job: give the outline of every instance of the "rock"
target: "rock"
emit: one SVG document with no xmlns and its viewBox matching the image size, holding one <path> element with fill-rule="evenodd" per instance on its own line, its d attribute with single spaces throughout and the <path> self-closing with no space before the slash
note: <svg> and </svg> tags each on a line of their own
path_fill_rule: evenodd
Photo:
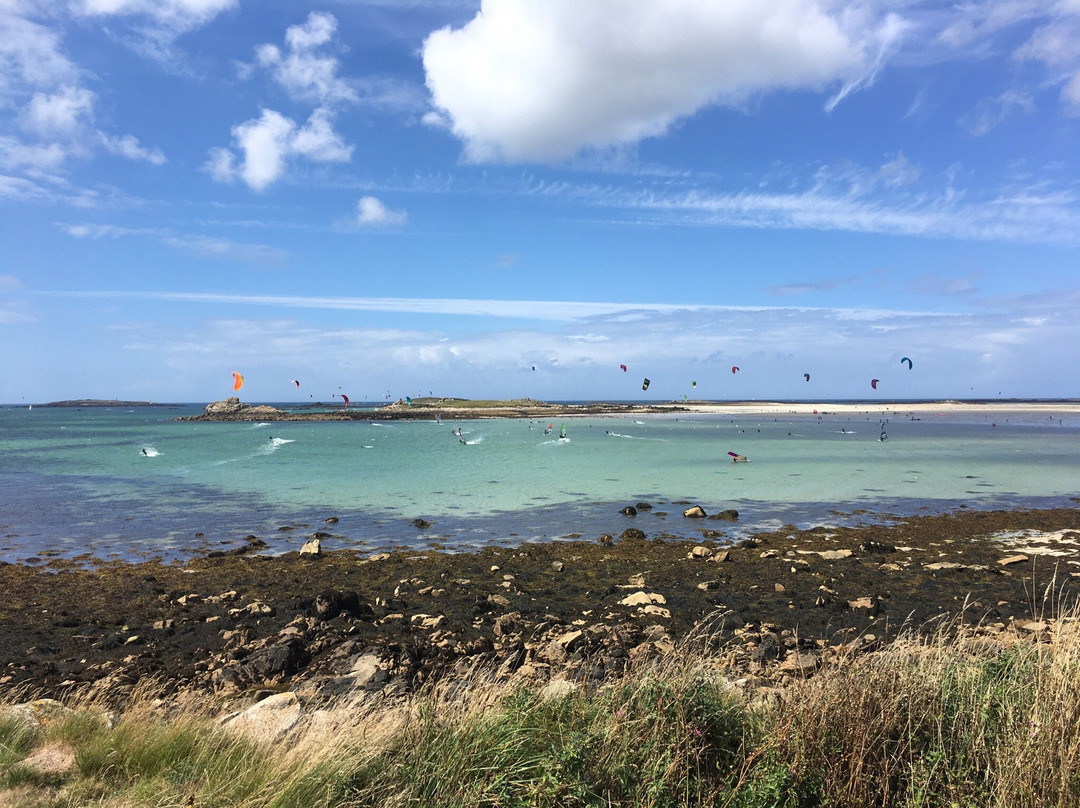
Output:
<svg viewBox="0 0 1080 808">
<path fill-rule="evenodd" d="M 660 606 L 653 604 L 649 604 L 642 607 L 641 611 L 645 614 L 666 618 L 670 618 L 671 614 L 669 610 Z"/>
<path fill-rule="evenodd" d="M 493 633 L 496 638 L 501 638 L 518 633 L 524 628 L 524 623 L 519 612 L 514 611 L 504 614 L 495 620 L 493 627 Z"/>
<path fill-rule="evenodd" d="M 711 580 L 698 583 L 697 588 L 701 590 L 707 591 L 719 589 L 720 585 L 720 581 L 715 580 Z"/>
<path fill-rule="evenodd" d="M 738 511 L 734 509 L 725 509 L 713 515 L 709 518 L 713 520 L 719 520 L 735 522 L 739 517 Z"/>
<path fill-rule="evenodd" d="M 60 742 L 50 741 L 37 748 L 18 764 L 20 768 L 24 768 L 45 779 L 62 778 L 74 772 L 76 767 L 76 750 L 68 744 Z M 6 805 L 12 804 L 30 805 L 17 800 L 12 803 L 3 802 Z"/>
<path fill-rule="evenodd" d="M 642 530 L 635 528 L 628 528 L 620 534 L 620 540 L 624 541 L 631 540 L 642 540 L 646 539 L 646 535 Z"/>
<path fill-rule="evenodd" d="M 568 651 L 572 649 L 577 643 L 580 638 L 584 636 L 584 632 L 580 630 L 575 630 L 566 633 L 559 637 L 556 641 L 562 648 Z"/>
<path fill-rule="evenodd" d="M 627 516 L 636 516 L 638 512 L 634 506 L 626 506 L 620 510 L 620 513 Z"/>
<path fill-rule="evenodd" d="M 712 549 L 705 546 L 699 545 L 692 548 L 690 555 L 695 558 L 704 558 L 711 557 L 713 553 Z"/>
<path fill-rule="evenodd" d="M 650 511 L 654 508 L 650 503 L 644 502 L 639 502 L 635 504 L 638 511 Z"/>
<path fill-rule="evenodd" d="M 353 679 L 354 686 L 360 688 L 367 688 L 374 684 L 380 683 L 386 679 L 385 672 L 382 667 L 379 657 L 373 654 L 363 654 L 356 659 L 352 665 L 349 674 Z"/>
<path fill-rule="evenodd" d="M 445 615 L 439 615 L 418 614 L 411 616 L 410 621 L 414 623 L 418 623 L 420 628 L 426 630 L 437 628 L 445 619 Z"/>
<path fill-rule="evenodd" d="M 295 637 L 289 638 L 253 652 L 244 662 L 244 666 L 263 681 L 268 681 L 281 677 L 289 677 L 301 670 L 310 659 L 303 640 Z"/>
<path fill-rule="evenodd" d="M 895 552 L 897 548 L 894 545 L 882 542 L 871 540 L 867 540 L 862 543 L 861 548 L 864 552 L 881 553 L 890 553 Z"/>
<path fill-rule="evenodd" d="M 701 506 L 694 505 L 684 510 L 683 515 L 687 518 L 706 518 L 707 514 Z"/>
<path fill-rule="evenodd" d="M 562 572 L 565 567 L 564 562 L 556 560 L 551 563 L 551 567 L 554 572 Z"/>
<path fill-rule="evenodd" d="M 818 555 L 825 560 L 838 560 L 850 557 L 854 553 L 849 549 L 841 549 L 839 550 L 832 550 L 818 551 Z"/>
<path fill-rule="evenodd" d="M 542 701 L 547 701 L 564 698 L 577 693 L 580 689 L 580 685 L 565 679 L 553 679 L 546 684 L 539 692 L 539 696 Z"/>
<path fill-rule="evenodd" d="M 247 734 L 261 741 L 269 741 L 284 734 L 299 722 L 301 715 L 301 706 L 295 693 L 286 692 L 271 695 L 244 711 L 228 716 L 221 722 L 226 729 Z"/>
<path fill-rule="evenodd" d="M 75 713 L 73 709 L 64 706 L 59 700 L 44 698 L 7 707 L 0 708 L 0 716 L 21 721 L 33 730 L 40 730 Z"/>
<path fill-rule="evenodd" d="M 709 562 L 718 563 L 724 563 L 730 561 L 730 551 L 726 550 L 718 551 L 708 559 Z"/>
<path fill-rule="evenodd" d="M 788 654 L 780 665 L 781 670 L 801 675 L 808 675 L 816 671 L 820 664 L 820 659 L 817 655 L 810 653 L 805 653 L 793 652 Z"/>
<path fill-rule="evenodd" d="M 653 603 L 662 604 L 666 604 L 666 599 L 663 595 L 656 593 L 647 593 L 643 591 L 639 591 L 626 597 L 619 602 L 620 605 L 631 606 L 642 606 Z"/>
<path fill-rule="evenodd" d="M 308 555 L 317 557 L 321 555 L 321 544 L 320 539 L 314 538 L 303 545 L 300 551 L 300 556 Z"/>
<path fill-rule="evenodd" d="M 369 605 L 361 602 L 357 593 L 352 591 L 327 591 L 315 597 L 314 608 L 316 616 L 323 620 L 331 620 L 340 616 L 344 616 L 356 618 L 365 617 L 371 617 L 374 613 Z"/>
<path fill-rule="evenodd" d="M 780 593 L 786 591 L 786 587 L 781 583 L 777 582 L 778 583 L 774 583 L 774 591 Z"/>
<path fill-rule="evenodd" d="M 850 609 L 855 610 L 864 609 L 872 613 L 876 610 L 876 603 L 872 597 L 861 597 L 847 602 Z"/>
<path fill-rule="evenodd" d="M 923 565 L 926 570 L 931 571 L 956 570 L 965 569 L 965 565 L 955 562 L 937 562 Z"/>
<path fill-rule="evenodd" d="M 426 529 L 431 527 L 431 523 L 424 519 L 420 518 L 412 519 L 412 525 L 419 529 Z"/>
<path fill-rule="evenodd" d="M 1019 620 L 1012 623 L 1016 628 L 1020 630 L 1032 633 L 1038 633 L 1046 631 L 1050 628 L 1050 624 L 1046 621 L 1032 620 Z"/>
<path fill-rule="evenodd" d="M 631 586 L 640 588 L 645 586 L 645 578 L 644 574 L 638 573 L 640 574 L 635 574 L 628 577 L 628 584 Z"/>
<path fill-rule="evenodd" d="M 339 518 L 335 516 L 332 516 L 325 519 L 324 522 L 326 524 L 336 524 L 339 522 Z"/>
<path fill-rule="evenodd" d="M 997 563 L 1001 566 L 1007 566 L 1028 561 L 1028 556 L 1021 554 L 1019 554 L 1000 559 Z"/>
</svg>

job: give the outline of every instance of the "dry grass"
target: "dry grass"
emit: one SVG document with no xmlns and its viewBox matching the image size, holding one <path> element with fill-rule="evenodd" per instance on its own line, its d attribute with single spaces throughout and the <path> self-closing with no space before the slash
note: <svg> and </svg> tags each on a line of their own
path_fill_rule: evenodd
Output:
<svg viewBox="0 0 1080 808">
<path fill-rule="evenodd" d="M 661 664 L 640 667 L 615 683 L 554 693 L 535 686 L 507 686 L 481 670 L 443 684 L 403 704 L 368 703 L 312 714 L 278 741 L 263 743 L 225 730 L 217 719 L 194 710 L 169 710 L 145 697 L 112 726 L 85 705 L 30 733 L 18 721 L 0 720 L 0 803 L 54 806 L 388 806 L 836 806 L 1000 806 L 1036 808 L 1080 805 L 1080 625 L 1070 612 L 1031 637 L 988 637 L 952 624 L 928 636 L 913 635 L 787 687 L 781 699 L 758 703 L 717 674 L 723 660 L 690 651 L 676 653 Z M 31 765 L 41 750 L 59 748 L 73 752 L 75 767 L 41 772 Z"/>
</svg>

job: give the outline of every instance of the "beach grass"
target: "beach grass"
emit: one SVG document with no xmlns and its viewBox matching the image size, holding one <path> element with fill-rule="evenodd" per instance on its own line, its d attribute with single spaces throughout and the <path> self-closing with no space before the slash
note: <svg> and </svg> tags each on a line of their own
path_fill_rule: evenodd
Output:
<svg viewBox="0 0 1080 808">
<path fill-rule="evenodd" d="M 315 715 L 278 739 L 264 742 L 226 728 L 217 718 L 198 710 L 167 709 L 148 697 L 113 724 L 83 704 L 33 732 L 13 717 L 0 720 L 0 805 L 207 806 L 656 806 L 982 806 L 1059 807 L 1080 805 L 1080 633 L 1073 615 L 1048 622 L 1029 636 L 976 634 L 953 625 L 931 634 L 914 634 L 779 688 L 739 687 L 725 675 L 725 660 L 685 649 L 598 687 L 508 684 L 482 672 L 444 682 L 404 701 L 372 701 Z M 47 749 L 70 749 L 71 766 L 43 772 L 33 762 Z"/>
</svg>

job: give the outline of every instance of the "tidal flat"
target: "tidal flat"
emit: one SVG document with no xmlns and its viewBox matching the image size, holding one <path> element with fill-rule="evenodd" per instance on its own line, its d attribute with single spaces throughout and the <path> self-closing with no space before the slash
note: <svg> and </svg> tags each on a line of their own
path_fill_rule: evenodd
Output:
<svg viewBox="0 0 1080 808">
<path fill-rule="evenodd" d="M 0 566 L 0 697 L 102 698 L 121 707 L 131 693 L 147 689 L 225 701 L 288 690 L 320 704 L 355 692 L 406 693 L 481 666 L 509 680 L 603 682 L 640 660 L 669 654 L 675 646 L 697 643 L 703 651 L 734 651 L 732 677 L 743 677 L 753 688 L 813 674 L 839 655 L 876 649 L 905 631 L 935 631 L 948 619 L 994 632 L 1023 631 L 1073 602 L 1080 586 L 1080 508 L 986 511 L 960 509 L 941 515 L 873 520 L 873 524 L 801 530 L 793 527 L 758 533 L 734 544 L 712 538 L 704 521 L 699 540 L 628 528 L 621 534 L 460 552 L 408 549 L 373 554 L 334 548 L 333 533 L 325 532 L 318 553 L 261 555 L 259 541 L 182 561 L 100 562 L 85 558 Z"/>
</svg>

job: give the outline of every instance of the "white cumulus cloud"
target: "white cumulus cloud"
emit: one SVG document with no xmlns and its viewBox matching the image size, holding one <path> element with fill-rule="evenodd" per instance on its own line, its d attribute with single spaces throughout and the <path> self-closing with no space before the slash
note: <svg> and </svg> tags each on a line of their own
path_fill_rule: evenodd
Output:
<svg viewBox="0 0 1080 808">
<path fill-rule="evenodd" d="M 383 202 L 373 196 L 365 196 L 358 201 L 356 223 L 364 227 L 380 227 L 400 225 L 405 224 L 407 220 L 407 215 L 405 211 L 399 211 L 388 209 Z"/>
<path fill-rule="evenodd" d="M 263 109 L 260 117 L 237 125 L 232 131 L 235 144 L 243 155 L 238 164 L 235 152 L 221 148 L 212 149 L 204 168 L 215 180 L 228 182 L 240 178 L 255 191 L 264 190 L 283 175 L 290 158 L 299 156 L 318 162 L 348 162 L 351 158 L 352 147 L 346 146 L 334 129 L 325 110 L 316 110 L 303 127 L 298 127 L 293 120 L 274 110 Z"/>
<path fill-rule="evenodd" d="M 753 0 L 602 0 L 483 0 L 481 11 L 464 27 L 438 29 L 425 40 L 422 56 L 434 108 L 426 120 L 443 122 L 465 145 L 467 158 L 476 161 L 550 161 L 572 156 L 583 148 L 624 144 L 663 134 L 674 122 L 710 104 L 738 104 L 760 91 L 820 89 L 836 84 L 853 86 L 875 69 L 882 48 L 902 27 L 894 17 L 880 34 L 870 19 L 854 14 L 833 14 L 823 0 L 781 0 L 769 4 Z"/>
<path fill-rule="evenodd" d="M 335 57 L 317 51 L 322 47 L 330 43 L 337 29 L 337 20 L 332 14 L 312 12 L 304 24 L 287 28 L 285 38 L 287 47 L 285 53 L 277 45 L 265 44 L 256 48 L 256 58 L 260 66 L 270 70 L 276 81 L 295 99 L 321 105 L 339 102 L 355 102 L 359 99 L 350 84 L 338 75 L 339 63 Z"/>
</svg>

